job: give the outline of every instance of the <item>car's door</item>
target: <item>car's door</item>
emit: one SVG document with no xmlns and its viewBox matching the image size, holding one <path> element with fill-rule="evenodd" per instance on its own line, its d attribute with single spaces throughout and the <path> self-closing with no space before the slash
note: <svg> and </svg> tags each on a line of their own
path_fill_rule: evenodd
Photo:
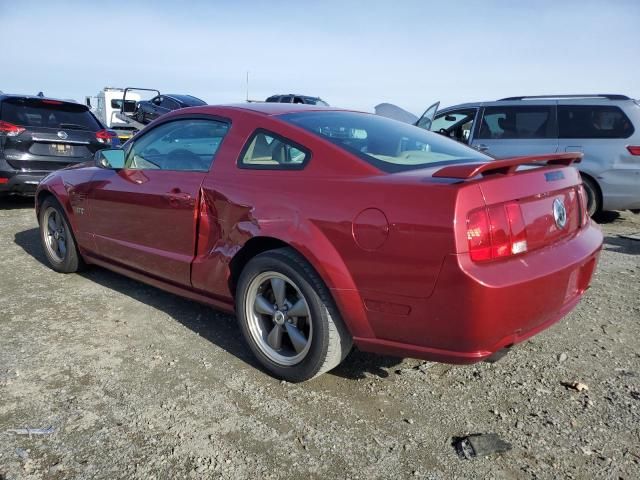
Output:
<svg viewBox="0 0 640 480">
<path fill-rule="evenodd" d="M 546 104 L 508 105 L 497 104 L 490 106 L 485 106 L 482 113 L 477 132 L 470 144 L 479 150 L 490 154 L 498 158 L 502 158 L 514 156 L 555 153 L 558 147 L 556 112 L 555 105 Z"/>
<path fill-rule="evenodd" d="M 225 121 L 206 118 L 176 119 L 159 124 L 127 145 L 125 167 L 119 170 L 100 170 L 93 179 L 94 186 L 89 195 L 90 220 L 98 254 L 107 259 L 140 271 L 184 285 L 190 285 L 190 265 L 194 256 L 196 225 L 196 208 L 201 184 L 229 127 Z"/>
<path fill-rule="evenodd" d="M 162 96 L 158 95 L 147 102 L 145 110 L 146 118 L 150 120 L 156 119 L 158 117 L 157 110 L 162 100 Z"/>
<path fill-rule="evenodd" d="M 473 107 L 471 108 L 463 108 L 447 110 L 438 113 L 432 121 L 430 130 L 441 134 L 463 143 L 468 144 L 472 141 L 475 123 L 478 114 L 479 108 Z"/>
<path fill-rule="evenodd" d="M 430 130 L 432 122 L 437 112 L 440 102 L 436 102 L 427 108 L 426 110 L 420 118 L 416 123 L 416 127 L 417 126 L 426 130 Z"/>
</svg>

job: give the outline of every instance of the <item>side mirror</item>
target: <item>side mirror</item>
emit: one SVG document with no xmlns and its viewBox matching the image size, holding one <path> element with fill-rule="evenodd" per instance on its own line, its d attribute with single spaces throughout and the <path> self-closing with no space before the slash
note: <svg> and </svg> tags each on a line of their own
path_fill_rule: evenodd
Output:
<svg viewBox="0 0 640 480">
<path fill-rule="evenodd" d="M 124 150 L 120 149 L 105 149 L 95 152 L 95 162 L 98 167 L 107 169 L 111 169 L 115 170 L 124 168 L 125 162 L 125 154 Z"/>
<path fill-rule="evenodd" d="M 456 119 L 456 117 L 452 115 L 446 115 L 445 118 L 446 121 L 455 121 Z"/>
</svg>

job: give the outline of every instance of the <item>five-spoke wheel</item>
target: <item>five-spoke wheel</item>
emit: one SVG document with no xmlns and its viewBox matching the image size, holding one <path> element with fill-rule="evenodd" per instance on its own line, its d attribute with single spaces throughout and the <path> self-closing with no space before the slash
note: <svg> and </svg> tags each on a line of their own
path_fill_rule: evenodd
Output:
<svg viewBox="0 0 640 480">
<path fill-rule="evenodd" d="M 39 219 L 41 240 L 45 254 L 50 265 L 54 270 L 65 273 L 69 273 L 77 271 L 83 267 L 84 263 L 77 249 L 75 241 L 62 207 L 54 198 L 51 197 L 44 200 L 40 208 Z"/>
<path fill-rule="evenodd" d="M 257 275 L 250 283 L 246 297 L 245 309 L 247 313 L 250 332 L 259 347 L 265 355 L 275 362 L 284 365 L 294 365 L 304 358 L 309 349 L 313 333 L 313 325 L 309 307 L 305 298 L 293 281 L 281 273 L 269 271 Z"/>
<path fill-rule="evenodd" d="M 327 288 L 308 262 L 292 249 L 283 248 L 266 252 L 251 259 L 244 268 L 239 279 L 236 294 L 236 310 L 245 339 L 260 362 L 276 376 L 294 382 L 307 380 L 337 366 L 351 349 L 352 341 Z"/>
</svg>

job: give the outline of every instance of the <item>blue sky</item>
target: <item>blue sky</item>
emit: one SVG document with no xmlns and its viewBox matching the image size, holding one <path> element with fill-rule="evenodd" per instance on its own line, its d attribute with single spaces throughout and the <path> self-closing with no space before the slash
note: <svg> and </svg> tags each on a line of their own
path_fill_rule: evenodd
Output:
<svg viewBox="0 0 640 480">
<path fill-rule="evenodd" d="M 168 93 L 190 93 L 214 104 L 244 101 L 246 71 L 250 71 L 249 97 L 261 100 L 274 93 L 300 93 L 320 96 L 333 105 L 370 111 L 382 101 L 395 103 L 417 114 L 438 99 L 444 105 L 524 94 L 573 93 L 621 93 L 640 98 L 640 1 L 438 1 L 270 1 L 135 2 L 103 1 L 67 1 L 47 2 L 0 0 L 0 91 L 32 94 L 41 90 L 51 96 L 81 100 L 106 86 L 149 86 Z"/>
</svg>

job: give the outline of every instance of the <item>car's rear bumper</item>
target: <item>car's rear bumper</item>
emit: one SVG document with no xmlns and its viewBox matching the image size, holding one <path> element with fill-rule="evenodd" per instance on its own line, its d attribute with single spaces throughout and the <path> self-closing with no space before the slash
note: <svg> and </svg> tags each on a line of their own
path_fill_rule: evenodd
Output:
<svg viewBox="0 0 640 480">
<path fill-rule="evenodd" d="M 0 195 L 17 195 L 34 196 L 38 185 L 43 178 L 51 172 L 26 172 L 4 171 L 0 170 Z"/>
<path fill-rule="evenodd" d="M 366 315 L 373 332 L 371 336 L 355 336 L 354 343 L 362 350 L 384 354 L 454 363 L 471 363 L 485 359 L 497 351 L 522 341 L 549 327 L 569 313 L 577 304 L 590 283 L 598 258 L 602 242 L 602 235 L 595 225 L 582 230 L 576 237 L 547 249 L 531 252 L 527 256 L 483 265 L 475 264 L 465 255 L 450 255 L 445 258 L 433 295 L 425 299 L 405 298 L 363 297 Z"/>
</svg>

